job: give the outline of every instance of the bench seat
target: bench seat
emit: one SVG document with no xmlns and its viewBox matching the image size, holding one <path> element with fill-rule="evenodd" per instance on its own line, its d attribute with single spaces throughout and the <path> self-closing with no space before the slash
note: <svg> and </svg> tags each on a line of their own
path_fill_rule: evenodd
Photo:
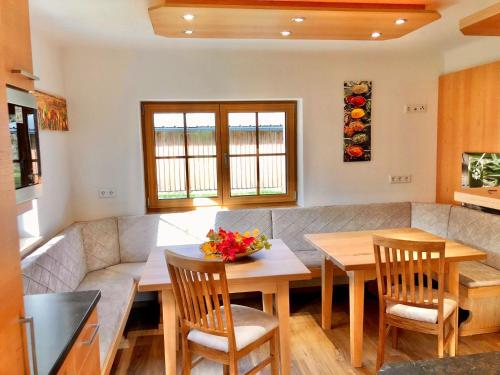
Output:
<svg viewBox="0 0 500 375">
<path fill-rule="evenodd" d="M 461 284 L 469 288 L 476 288 L 494 286 L 500 286 L 500 271 L 483 263 L 482 262 L 463 262 L 459 264 L 460 276 L 460 284 Z"/>
<path fill-rule="evenodd" d="M 120 263 L 109 267 L 106 269 L 116 272 L 132 277 L 138 283 L 140 279 L 146 262 L 136 262 L 134 263 Z"/>
<path fill-rule="evenodd" d="M 113 342 L 118 338 L 116 333 L 122 331 L 128 317 L 136 287 L 134 279 L 130 276 L 107 269 L 89 272 L 84 278 L 76 290 L 78 291 L 93 290 L 101 290 L 101 298 L 97 306 L 97 310 L 100 327 L 99 332 L 100 354 L 101 368 L 105 368 L 106 361 L 112 361 L 114 357 Z"/>
</svg>

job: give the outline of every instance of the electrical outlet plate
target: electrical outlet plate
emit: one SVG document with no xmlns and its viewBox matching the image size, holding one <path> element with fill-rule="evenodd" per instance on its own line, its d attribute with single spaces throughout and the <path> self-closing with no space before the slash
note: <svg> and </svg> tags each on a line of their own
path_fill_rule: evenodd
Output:
<svg viewBox="0 0 500 375">
<path fill-rule="evenodd" d="M 104 199 L 115 198 L 116 196 L 116 190 L 113 188 L 102 188 L 98 190 L 98 195 L 100 199 Z"/>
<path fill-rule="evenodd" d="M 411 183 L 412 181 L 412 176 L 410 175 L 391 175 L 390 174 L 389 179 L 390 184 L 396 184 Z"/>
<path fill-rule="evenodd" d="M 408 113 L 426 113 L 427 111 L 427 105 L 425 104 L 410 104 L 405 106 L 405 112 Z"/>
</svg>

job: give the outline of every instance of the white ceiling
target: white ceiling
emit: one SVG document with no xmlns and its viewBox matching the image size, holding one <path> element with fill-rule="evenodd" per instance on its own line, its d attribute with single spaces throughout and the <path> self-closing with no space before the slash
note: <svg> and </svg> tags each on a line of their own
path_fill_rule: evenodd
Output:
<svg viewBox="0 0 500 375">
<path fill-rule="evenodd" d="M 148 8 L 154 0 L 30 0 L 30 15 L 33 32 L 42 32 L 48 34 L 54 39 L 64 45 L 90 44 L 95 45 L 111 45 L 134 48 L 222 48 L 239 49 L 243 48 L 303 50 L 335 50 L 342 49 L 355 50 L 360 48 L 378 50 L 423 50 L 432 49 L 447 50 L 473 41 L 480 37 L 464 37 L 459 30 L 458 23 L 461 18 L 497 2 L 497 0 L 456 0 L 455 4 L 439 10 L 443 17 L 439 20 L 400 39 L 385 41 L 311 41 L 289 40 L 268 40 L 170 39 L 154 35 L 148 14 Z"/>
</svg>

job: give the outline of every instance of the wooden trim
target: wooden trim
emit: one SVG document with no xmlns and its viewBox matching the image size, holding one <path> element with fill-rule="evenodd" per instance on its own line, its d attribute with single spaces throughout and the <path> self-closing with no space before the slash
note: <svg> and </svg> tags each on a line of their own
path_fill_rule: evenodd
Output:
<svg viewBox="0 0 500 375">
<path fill-rule="evenodd" d="M 101 369 L 101 375 L 108 375 L 112 368 L 115 356 L 120 345 L 123 334 L 134 300 L 137 290 L 137 282 L 134 286 L 129 296 L 129 300 L 128 304 L 120 321 L 119 328 L 112 342 L 110 349 L 107 354 L 106 358 Z"/>
<path fill-rule="evenodd" d="M 455 191 L 454 196 L 454 200 L 459 202 L 476 205 L 478 206 L 491 208 L 493 209 L 500 210 L 500 188 L 493 188 L 489 189 L 483 188 L 478 188 L 474 189 L 463 189 L 460 191 Z"/>
<path fill-rule="evenodd" d="M 460 20 L 460 30 L 465 35 L 495 36 L 500 36 L 500 2 L 487 8 L 477 12 Z"/>
</svg>

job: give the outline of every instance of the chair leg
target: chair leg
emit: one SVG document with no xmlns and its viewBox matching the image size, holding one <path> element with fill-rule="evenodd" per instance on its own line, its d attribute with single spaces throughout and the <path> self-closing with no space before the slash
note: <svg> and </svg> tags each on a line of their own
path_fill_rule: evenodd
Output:
<svg viewBox="0 0 500 375">
<path fill-rule="evenodd" d="M 444 336 L 445 331 L 444 326 L 445 325 L 441 326 L 438 335 L 438 356 L 439 358 L 443 358 L 444 356 Z"/>
<path fill-rule="evenodd" d="M 270 341 L 270 354 L 272 358 L 271 365 L 271 374 L 274 375 L 278 375 L 279 373 L 279 349 L 278 351 L 279 345 L 279 339 L 278 330 L 275 330 L 275 332 L 273 336 Z"/>
<path fill-rule="evenodd" d="M 458 340 L 459 329 L 458 322 L 458 308 L 453 314 L 452 320 L 450 324 L 451 325 L 450 329 L 452 330 L 452 338 L 449 343 L 449 347 L 448 352 L 451 357 L 454 357 L 456 354 L 457 348 L 455 344 L 456 340 Z"/>
<path fill-rule="evenodd" d="M 230 359 L 229 368 L 229 375 L 238 375 L 238 362 L 236 359 L 232 358 Z"/>
<path fill-rule="evenodd" d="M 183 375 L 190 375 L 191 373 L 191 367 L 192 363 L 191 358 L 191 354 L 189 351 L 187 338 L 183 337 L 182 340 L 182 353 L 183 359 L 182 363 L 183 367 Z"/>
<path fill-rule="evenodd" d="M 398 328 L 394 326 L 391 328 L 392 336 L 392 347 L 395 349 L 397 349 L 398 345 Z"/>
<path fill-rule="evenodd" d="M 386 336 L 385 327 L 385 322 L 384 315 L 385 314 L 381 313 L 379 319 L 379 332 L 378 345 L 377 352 L 376 371 L 378 372 L 382 365 L 384 361 L 385 341 Z"/>
<path fill-rule="evenodd" d="M 223 364 L 223 375 L 229 375 L 229 366 L 225 364 Z"/>
</svg>

